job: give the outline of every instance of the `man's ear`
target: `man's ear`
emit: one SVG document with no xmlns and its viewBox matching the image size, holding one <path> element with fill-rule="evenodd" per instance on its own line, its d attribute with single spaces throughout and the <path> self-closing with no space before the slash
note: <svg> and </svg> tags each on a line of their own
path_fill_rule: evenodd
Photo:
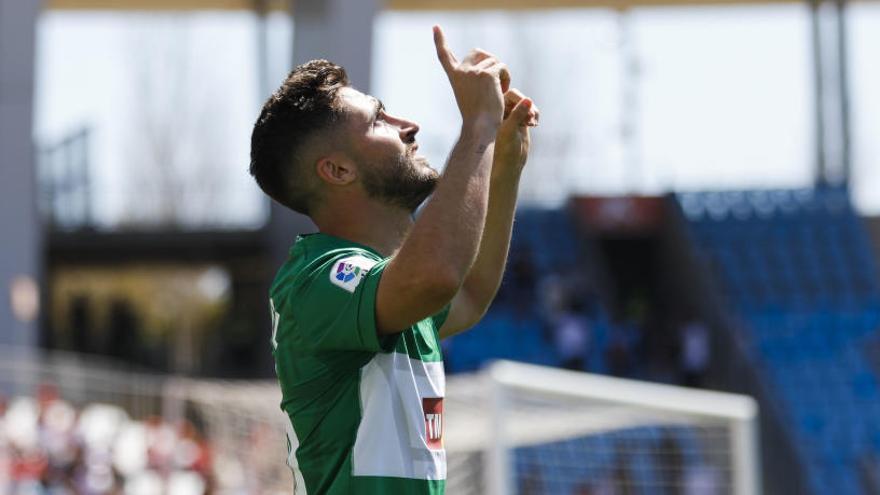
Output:
<svg viewBox="0 0 880 495">
<path fill-rule="evenodd" d="M 319 178 L 324 182 L 330 185 L 343 186 L 354 182 L 357 177 L 357 172 L 353 162 L 347 158 L 344 154 L 336 152 L 318 159 L 316 163 L 316 172 Z"/>
</svg>

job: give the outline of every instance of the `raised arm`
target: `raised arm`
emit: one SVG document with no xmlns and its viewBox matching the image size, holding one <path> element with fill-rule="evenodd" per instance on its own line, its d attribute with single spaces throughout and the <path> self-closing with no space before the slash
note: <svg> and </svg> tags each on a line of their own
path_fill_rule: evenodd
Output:
<svg viewBox="0 0 880 495">
<path fill-rule="evenodd" d="M 506 263 L 510 242 L 521 174 L 527 160 L 530 144 L 529 127 L 536 126 L 539 118 L 538 108 L 518 90 L 512 89 L 505 94 L 505 117 L 497 133 L 490 182 L 488 212 L 477 258 L 462 287 L 453 300 L 451 311 L 440 331 L 442 337 L 451 336 L 476 324 L 487 311 L 499 288 Z"/>
<path fill-rule="evenodd" d="M 509 83 L 507 67 L 485 51 L 473 50 L 460 63 L 446 44 L 442 31 L 435 25 L 434 38 L 438 58 L 451 84 L 462 118 L 460 137 L 449 156 L 447 166 L 433 194 L 398 252 L 384 270 L 378 289 L 376 304 L 376 319 L 379 332 L 386 334 L 402 331 L 416 322 L 436 313 L 452 300 L 464 281 L 475 260 L 486 218 L 489 183 L 495 136 L 504 114 L 504 94 Z"/>
</svg>

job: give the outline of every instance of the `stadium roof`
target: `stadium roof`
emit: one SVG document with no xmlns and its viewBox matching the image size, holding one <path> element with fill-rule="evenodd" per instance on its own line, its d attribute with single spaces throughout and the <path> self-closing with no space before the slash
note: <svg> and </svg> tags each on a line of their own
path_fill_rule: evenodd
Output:
<svg viewBox="0 0 880 495">
<path fill-rule="evenodd" d="M 384 0 L 385 10 L 411 11 L 514 10 L 538 10 L 593 7 L 622 9 L 630 7 L 649 6 L 704 5 L 803 3 L 797 0 Z M 175 11 L 188 10 L 255 10 L 262 0 L 47 0 L 47 8 L 59 10 L 135 10 L 154 11 L 171 10 Z M 288 10 L 288 0 L 265 0 L 269 10 Z"/>
</svg>

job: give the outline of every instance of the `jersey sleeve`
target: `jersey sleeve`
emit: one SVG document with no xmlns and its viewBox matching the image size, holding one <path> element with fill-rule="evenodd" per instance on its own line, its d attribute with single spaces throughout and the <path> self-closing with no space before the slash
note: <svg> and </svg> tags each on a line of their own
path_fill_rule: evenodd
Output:
<svg viewBox="0 0 880 495">
<path fill-rule="evenodd" d="M 435 327 L 438 331 L 443 325 L 447 319 L 451 308 L 451 302 L 445 306 L 442 310 L 431 317 L 433 321 Z"/>
<path fill-rule="evenodd" d="M 375 305 L 377 290 L 381 276 L 389 260 L 378 260 L 353 251 L 330 256 L 318 261 L 304 274 L 304 278 L 292 294 L 292 305 L 300 342 L 305 346 L 317 351 L 333 350 L 378 352 L 391 349 L 396 341 L 397 334 L 380 338 L 376 328 Z"/>
</svg>

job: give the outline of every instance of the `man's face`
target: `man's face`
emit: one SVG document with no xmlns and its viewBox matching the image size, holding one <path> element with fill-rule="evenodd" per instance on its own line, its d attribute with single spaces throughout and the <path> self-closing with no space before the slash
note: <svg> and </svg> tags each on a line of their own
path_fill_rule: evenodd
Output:
<svg viewBox="0 0 880 495">
<path fill-rule="evenodd" d="M 413 211 L 430 195 L 436 185 L 439 174 L 429 164 L 426 158 L 416 153 L 418 148 L 415 137 L 419 129 L 417 123 L 388 114 L 379 100 L 351 88 L 344 88 L 337 94 L 348 115 L 346 126 L 349 130 L 351 154 L 358 167 L 358 174 L 365 190 L 370 197 Z"/>
</svg>

